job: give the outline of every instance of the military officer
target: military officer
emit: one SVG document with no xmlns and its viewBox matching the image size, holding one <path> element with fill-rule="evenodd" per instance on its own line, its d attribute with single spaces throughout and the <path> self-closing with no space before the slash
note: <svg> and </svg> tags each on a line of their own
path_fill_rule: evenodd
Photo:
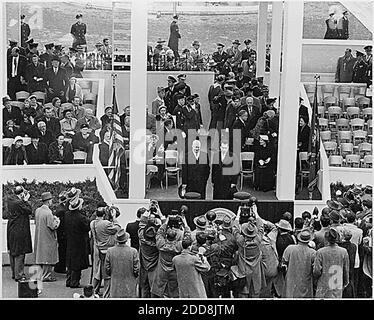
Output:
<svg viewBox="0 0 374 320">
<path fill-rule="evenodd" d="M 40 55 L 40 63 L 42 63 L 46 69 L 52 66 L 51 61 L 53 55 L 54 47 L 54 43 L 49 43 L 45 45 L 46 52 Z"/>
<path fill-rule="evenodd" d="M 217 69 L 221 72 L 222 69 L 225 62 L 228 58 L 228 55 L 224 50 L 225 45 L 221 43 L 217 43 L 217 51 L 214 52 L 212 56 L 212 58 L 217 64 Z"/>
<path fill-rule="evenodd" d="M 26 42 L 28 38 L 29 37 L 31 32 L 30 28 L 28 24 L 24 22 L 25 16 L 26 15 L 22 15 L 20 16 L 21 22 L 21 45 L 24 49 L 26 46 Z"/>
<path fill-rule="evenodd" d="M 364 59 L 368 66 L 367 71 L 368 86 L 370 86 L 372 82 L 372 45 L 368 45 L 364 47 L 365 53 L 366 51 L 365 59 Z"/>
<path fill-rule="evenodd" d="M 70 32 L 72 35 L 74 40 L 73 41 L 72 47 L 76 49 L 79 45 L 82 46 L 86 46 L 86 39 L 85 37 L 87 28 L 85 23 L 82 22 L 82 19 L 83 15 L 81 14 L 77 14 L 76 16 L 77 22 L 71 26 L 71 30 Z"/>
<path fill-rule="evenodd" d="M 256 51 L 253 49 L 251 47 L 252 40 L 251 39 L 247 39 L 243 41 L 245 42 L 243 43 L 247 46 L 246 47 L 245 49 L 241 51 L 242 55 L 242 61 L 244 60 L 248 60 L 249 58 L 252 53 L 256 55 Z"/>
<path fill-rule="evenodd" d="M 175 58 L 179 60 L 178 43 L 181 36 L 179 32 L 179 27 L 177 23 L 178 21 L 178 15 L 174 15 L 173 18 L 173 20 L 170 25 L 170 34 L 168 43 L 168 47 L 172 50 L 173 50 Z"/>
<path fill-rule="evenodd" d="M 364 60 L 364 53 L 360 52 L 361 51 L 356 50 L 356 56 L 357 60 L 354 65 L 353 68 L 353 82 L 356 83 L 367 83 L 367 71 L 368 65 Z"/>
</svg>

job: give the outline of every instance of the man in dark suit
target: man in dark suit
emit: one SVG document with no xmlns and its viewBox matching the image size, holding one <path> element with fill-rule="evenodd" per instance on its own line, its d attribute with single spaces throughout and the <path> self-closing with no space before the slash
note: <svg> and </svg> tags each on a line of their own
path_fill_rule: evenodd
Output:
<svg viewBox="0 0 374 320">
<path fill-rule="evenodd" d="M 49 146 L 54 140 L 53 136 L 51 131 L 47 130 L 47 127 L 45 122 L 43 121 L 39 121 L 36 126 L 37 128 L 37 134 L 39 137 L 39 142 L 46 144 L 49 149 Z"/>
<path fill-rule="evenodd" d="M 367 75 L 367 71 L 368 65 L 364 60 L 364 53 L 360 52 L 361 51 L 356 51 L 356 56 L 357 60 L 353 67 L 353 79 L 352 79 L 354 83 L 366 83 L 368 82 Z"/>
<path fill-rule="evenodd" d="M 348 83 L 352 82 L 353 78 L 353 67 L 356 61 L 356 58 L 354 58 L 351 52 L 351 48 L 346 48 L 344 56 L 339 57 L 338 59 L 335 77 L 335 82 L 338 83 Z"/>
<path fill-rule="evenodd" d="M 25 17 L 25 15 L 21 15 L 20 17 L 21 21 L 21 46 L 24 47 L 26 46 L 26 42 L 29 37 L 31 33 L 31 31 L 29 25 L 24 21 Z"/>
<path fill-rule="evenodd" d="M 46 67 L 44 68 L 48 68 L 52 67 L 52 60 L 54 49 L 54 43 L 49 43 L 45 45 L 46 52 L 40 55 L 40 63 L 41 63 Z"/>
<path fill-rule="evenodd" d="M 205 152 L 201 151 L 201 142 L 198 140 L 194 140 L 192 143 L 192 150 L 186 153 L 185 162 L 182 166 L 182 188 L 187 192 L 196 192 L 200 194 L 202 199 L 206 199 L 206 186 L 210 173 L 210 168 L 208 154 Z"/>
<path fill-rule="evenodd" d="M 177 23 L 178 21 L 178 17 L 179 16 L 175 15 L 173 16 L 173 20 L 170 25 L 170 34 L 168 43 L 168 47 L 172 50 L 173 50 L 175 58 L 179 60 L 178 44 L 181 37 L 180 33 L 179 32 L 179 27 Z"/>
<path fill-rule="evenodd" d="M 185 86 L 185 96 L 187 97 L 191 96 L 191 90 L 190 86 L 185 83 L 187 75 L 185 74 L 179 74 L 178 76 L 177 74 L 178 81 L 176 85 L 177 86 L 179 84 L 184 84 Z"/>
<path fill-rule="evenodd" d="M 246 48 L 241 51 L 242 55 L 241 61 L 248 60 L 250 56 L 252 53 L 256 55 L 256 51 L 251 47 L 252 45 L 252 41 L 251 39 L 247 39 L 243 41 L 246 46 Z"/>
<path fill-rule="evenodd" d="M 349 28 L 348 11 L 344 9 L 342 17 L 338 20 L 337 25 L 338 38 L 341 39 L 348 39 L 349 37 Z"/>
<path fill-rule="evenodd" d="M 188 96 L 186 100 L 186 104 L 182 109 L 183 116 L 185 120 L 184 119 L 184 124 L 183 129 L 187 135 L 189 130 L 199 130 L 200 128 L 199 116 L 198 111 L 191 106 L 194 100 L 194 96 Z"/>
<path fill-rule="evenodd" d="M 130 245 L 137 250 L 139 250 L 139 239 L 138 234 L 140 219 L 142 214 L 147 211 L 146 208 L 142 207 L 137 210 L 137 219 L 133 222 L 128 223 L 126 227 L 126 232 L 129 233 L 130 237 Z"/>
<path fill-rule="evenodd" d="M 229 151 L 229 141 L 223 139 L 220 146 L 220 150 L 215 153 L 213 157 L 212 173 L 213 193 L 213 200 L 233 200 L 233 195 L 232 191 L 234 187 L 235 189 L 240 168 L 238 159 L 236 155 Z"/>
<path fill-rule="evenodd" d="M 10 102 L 11 100 L 9 96 L 6 96 L 2 98 L 4 108 L 3 109 L 3 128 L 5 128 L 8 120 L 13 120 L 16 125 L 20 126 L 22 121 L 23 121 L 23 117 L 21 111 L 18 107 L 14 106 L 12 106 Z"/>
<path fill-rule="evenodd" d="M 30 144 L 26 146 L 26 153 L 28 161 L 28 164 L 47 164 L 49 163 L 48 154 L 48 149 L 46 144 L 42 142 L 39 141 L 39 138 L 37 134 L 34 134 L 31 138 L 31 144 Z"/>
<path fill-rule="evenodd" d="M 299 119 L 302 115 L 306 121 L 307 124 L 309 124 L 309 114 L 308 109 L 303 103 L 303 98 L 299 97 Z"/>
<path fill-rule="evenodd" d="M 215 81 L 210 87 L 208 93 L 208 99 L 210 107 L 211 115 L 211 119 L 209 127 L 209 129 L 216 128 L 217 128 L 218 110 L 219 106 L 218 102 L 219 96 L 221 96 L 223 92 L 223 90 L 222 86 L 225 80 L 225 78 L 223 75 L 219 75 Z"/>
<path fill-rule="evenodd" d="M 247 112 L 248 116 L 247 124 L 248 128 L 248 130 L 252 130 L 255 127 L 258 120 L 261 116 L 260 110 L 254 104 L 254 99 L 251 97 L 247 97 L 245 101 L 247 103 L 239 108 L 239 110 L 244 110 Z"/>
<path fill-rule="evenodd" d="M 245 146 L 246 139 L 249 137 L 248 123 L 247 125 L 248 116 L 248 112 L 245 110 L 241 109 L 238 113 L 238 117 L 235 121 L 233 125 L 233 130 L 240 130 L 241 138 L 241 149 L 242 151 Z M 234 142 L 235 143 L 236 139 Z"/>
<path fill-rule="evenodd" d="M 221 43 L 217 43 L 217 51 L 216 51 L 212 54 L 212 58 L 217 64 L 217 70 L 221 73 L 224 64 L 228 58 L 228 54 L 223 50 L 224 46 L 225 45 Z"/>
<path fill-rule="evenodd" d="M 47 100 L 51 102 L 54 97 L 59 97 L 63 104 L 66 100 L 65 94 L 69 83 L 68 80 L 66 70 L 60 67 L 60 58 L 57 56 L 53 56 L 52 61 L 52 67 L 47 69 L 45 72 L 45 78 L 47 86 Z"/>
<path fill-rule="evenodd" d="M 34 54 L 32 57 L 32 62 L 27 65 L 25 73 L 25 77 L 28 85 L 28 91 L 31 93 L 37 91 L 45 92 L 45 80 L 44 78 L 45 68 L 43 64 L 39 63 L 39 59 L 38 55 Z"/>
<path fill-rule="evenodd" d="M 77 22 L 71 26 L 71 30 L 70 32 L 73 37 L 73 40 L 72 47 L 76 49 L 79 46 L 86 46 L 86 40 L 85 36 L 86 34 L 87 28 L 86 24 L 82 22 L 82 19 L 83 15 L 81 14 L 77 14 L 76 16 Z"/>
<path fill-rule="evenodd" d="M 53 117 L 53 111 L 51 107 L 44 107 L 44 114 L 40 119 L 40 121 L 42 121 L 46 123 L 46 127 L 48 132 L 49 130 L 52 134 L 53 139 L 55 139 L 60 132 L 61 134 L 61 127 L 59 119 L 55 117 Z"/>
<path fill-rule="evenodd" d="M 16 92 L 21 91 L 25 91 L 27 90 L 25 78 L 25 74 L 27 63 L 27 58 L 19 54 L 20 51 L 18 47 L 14 47 L 11 52 L 11 55 L 7 59 L 7 90 L 8 94 L 12 100 L 16 100 Z"/>
<path fill-rule="evenodd" d="M 167 112 L 171 114 L 173 113 L 174 109 L 173 105 L 172 104 L 172 98 L 175 92 L 175 85 L 177 82 L 177 80 L 172 76 L 168 76 L 167 80 L 168 84 L 167 88 L 165 88 L 165 94 L 164 99 L 165 105 L 167 108 Z"/>
</svg>

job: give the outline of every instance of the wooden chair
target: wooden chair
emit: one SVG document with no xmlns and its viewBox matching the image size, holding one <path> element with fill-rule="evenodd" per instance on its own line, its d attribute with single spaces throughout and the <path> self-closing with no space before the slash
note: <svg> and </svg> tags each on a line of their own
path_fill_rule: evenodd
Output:
<svg viewBox="0 0 374 320">
<path fill-rule="evenodd" d="M 46 94 L 45 92 L 37 91 L 35 92 L 33 92 L 32 95 L 35 95 L 37 101 L 42 103 L 43 105 L 45 102 Z"/>
<path fill-rule="evenodd" d="M 364 84 L 363 86 L 357 87 L 353 87 L 353 88 L 352 92 L 354 97 L 356 101 L 360 98 L 361 98 L 365 97 L 366 91 L 366 87 Z"/>
<path fill-rule="evenodd" d="M 338 131 L 338 142 L 341 143 L 350 143 L 352 140 L 352 135 L 351 131 Z"/>
<path fill-rule="evenodd" d="M 329 128 L 329 123 L 328 119 L 323 118 L 319 118 L 318 120 L 318 124 L 321 131 L 327 131 Z"/>
<path fill-rule="evenodd" d="M 367 132 L 363 130 L 355 130 L 357 131 L 353 131 L 353 142 L 354 146 L 358 146 L 360 143 L 365 142 L 367 134 Z"/>
<path fill-rule="evenodd" d="M 358 107 L 360 107 L 362 109 L 366 108 L 370 106 L 370 99 L 366 97 L 360 96 L 356 101 Z"/>
<path fill-rule="evenodd" d="M 371 144 L 372 140 L 373 130 L 372 119 L 370 119 L 366 122 L 365 127 L 366 125 L 366 129 L 368 133 L 368 142 L 370 142 Z"/>
<path fill-rule="evenodd" d="M 331 131 L 327 130 L 328 131 L 322 131 L 321 130 L 320 135 L 322 142 L 329 141 L 331 140 Z"/>
<path fill-rule="evenodd" d="M 94 93 L 86 93 L 83 97 L 83 102 L 84 104 L 89 103 L 96 105 L 97 101 L 97 95 Z"/>
<path fill-rule="evenodd" d="M 333 141 L 325 141 L 327 142 L 323 142 L 324 147 L 327 155 L 329 156 L 335 154 L 337 149 L 337 143 Z"/>
<path fill-rule="evenodd" d="M 332 166 L 338 167 L 342 167 L 343 163 L 343 157 L 339 155 L 332 155 L 330 156 L 329 157 L 329 165 Z"/>
<path fill-rule="evenodd" d="M 330 106 L 328 109 L 328 113 L 329 125 L 336 125 L 336 123 L 335 123 L 337 119 L 341 118 L 342 114 L 342 109 L 340 107 L 336 106 Z"/>
<path fill-rule="evenodd" d="M 309 179 L 310 170 L 309 168 L 309 164 L 308 153 L 306 152 L 299 152 L 299 156 L 300 180 L 300 190 L 302 190 L 303 186 L 304 178 Z M 304 162 L 307 165 L 303 165 Z"/>
<path fill-rule="evenodd" d="M 335 88 L 335 86 L 334 85 L 330 85 L 326 84 L 321 86 L 322 98 L 323 99 L 328 96 L 334 96 Z"/>
<path fill-rule="evenodd" d="M 242 191 L 243 185 L 243 181 L 244 177 L 251 177 L 252 179 L 252 183 L 254 183 L 254 152 L 241 152 L 240 155 L 240 188 Z"/>
<path fill-rule="evenodd" d="M 12 138 L 3 138 L 2 140 L 2 144 L 3 148 L 5 148 L 10 147 L 13 143 L 14 139 Z"/>
<path fill-rule="evenodd" d="M 181 169 L 178 165 L 179 161 L 178 151 L 176 150 L 165 150 L 165 174 L 166 190 L 168 187 L 168 177 L 171 176 L 175 176 L 177 179 L 177 184 L 179 187 L 179 173 Z"/>
<path fill-rule="evenodd" d="M 318 117 L 320 118 L 324 118 L 326 110 L 324 105 L 319 105 L 317 108 Z"/>
<path fill-rule="evenodd" d="M 353 107 L 348 107 L 346 110 L 347 117 L 348 119 L 352 119 L 359 118 L 360 110 L 360 108 L 359 107 L 355 107 L 351 106 Z"/>
<path fill-rule="evenodd" d="M 26 100 L 30 95 L 30 93 L 26 91 L 18 91 L 20 92 L 16 92 L 16 100 L 18 101 L 22 101 L 23 103 L 25 99 Z"/>
<path fill-rule="evenodd" d="M 344 98 L 349 98 L 351 94 L 352 88 L 351 86 L 340 85 L 337 87 L 339 99 L 341 101 L 343 101 Z"/>
<path fill-rule="evenodd" d="M 24 108 L 24 102 L 18 101 L 10 101 L 10 103 L 13 107 L 17 107 L 18 108 L 22 111 Z"/>
<path fill-rule="evenodd" d="M 340 118 L 336 120 L 336 127 L 338 131 L 346 131 L 350 129 L 349 122 L 349 120 L 344 118 Z"/>
<path fill-rule="evenodd" d="M 345 163 L 347 167 L 357 167 L 357 169 L 360 165 L 360 156 L 355 154 L 347 154 L 345 158 Z"/>
<path fill-rule="evenodd" d="M 350 126 L 352 131 L 361 130 L 365 129 L 364 128 L 365 122 L 363 119 L 355 118 L 350 121 Z"/>
<path fill-rule="evenodd" d="M 348 154 L 353 154 L 353 149 L 354 151 L 353 144 L 354 143 L 341 143 L 340 146 L 340 155 L 344 157 Z"/>
<path fill-rule="evenodd" d="M 151 185 L 151 181 L 153 177 L 157 174 L 158 170 L 158 167 L 155 165 L 146 165 L 146 188 L 149 189 Z"/>
<path fill-rule="evenodd" d="M 363 167 L 368 168 L 372 168 L 372 155 L 365 155 L 364 159 L 363 160 Z"/>
<path fill-rule="evenodd" d="M 347 111 L 347 108 L 350 107 L 355 107 L 356 105 L 354 98 L 343 98 L 342 102 L 342 106 L 343 112 Z"/>
<path fill-rule="evenodd" d="M 86 152 L 82 151 L 77 151 L 73 152 L 73 159 L 74 163 L 81 163 L 86 164 L 87 154 Z"/>
<path fill-rule="evenodd" d="M 364 142 L 358 145 L 358 150 L 360 155 L 363 156 L 370 154 L 372 154 L 372 145 L 370 143 Z"/>
<path fill-rule="evenodd" d="M 362 116 L 365 120 L 372 119 L 372 108 L 368 107 L 370 108 L 366 108 L 362 110 Z"/>
<path fill-rule="evenodd" d="M 334 96 L 327 96 L 323 99 L 323 103 L 326 109 L 330 107 L 331 106 L 337 105 L 338 101 L 336 97 Z"/>
</svg>

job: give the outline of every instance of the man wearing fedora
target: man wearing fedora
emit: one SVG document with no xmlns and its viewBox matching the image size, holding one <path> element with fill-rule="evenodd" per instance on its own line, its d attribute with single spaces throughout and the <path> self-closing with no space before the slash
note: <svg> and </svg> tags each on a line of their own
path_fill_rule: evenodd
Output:
<svg viewBox="0 0 374 320">
<path fill-rule="evenodd" d="M 66 260 L 67 272 L 66 287 L 75 288 L 80 287 L 81 274 L 82 270 L 87 269 L 89 266 L 88 250 L 89 246 L 88 243 L 90 227 L 90 223 L 89 220 L 82 212 L 83 199 L 79 198 L 81 192 L 80 189 L 73 188 L 68 192 L 67 196 L 69 203 L 68 210 L 65 214 L 65 224 L 66 246 Z"/>
<path fill-rule="evenodd" d="M 204 232 L 208 226 L 209 225 L 205 215 L 200 215 L 202 216 L 198 216 L 194 217 L 193 222 L 195 226 L 195 231 L 194 229 L 191 233 L 191 238 L 194 243 L 196 242 L 196 237 L 197 233 Z"/>
<path fill-rule="evenodd" d="M 181 253 L 172 259 L 172 264 L 176 271 L 177 280 L 178 282 L 179 298 L 207 298 L 207 296 L 202 278 L 201 273 L 210 271 L 210 265 L 204 255 L 196 255 L 196 253 L 191 251 L 193 242 L 191 238 L 186 238 L 182 240 L 182 247 L 183 249 Z"/>
<path fill-rule="evenodd" d="M 239 49 L 240 44 L 241 44 L 239 40 L 234 40 L 232 43 L 232 47 L 231 47 L 227 49 L 228 59 L 227 61 L 229 62 L 231 67 L 234 72 L 236 72 L 238 67 L 240 66 L 242 59 L 242 53 Z"/>
<path fill-rule="evenodd" d="M 233 234 L 236 240 L 238 247 L 238 264 L 231 269 L 236 278 L 241 279 L 245 278 L 241 286 L 234 289 L 234 296 L 240 298 L 258 298 L 261 290 L 265 282 L 265 278 L 263 270 L 261 266 L 261 256 L 262 256 L 260 248 L 264 232 L 264 228 L 262 220 L 257 212 L 257 208 L 254 206 L 254 213 L 255 215 L 254 222 L 250 221 L 239 226 L 240 213 L 239 209 L 233 224 Z"/>
<path fill-rule="evenodd" d="M 179 30 L 179 27 L 177 23 L 179 18 L 178 15 L 174 15 L 173 18 L 173 20 L 170 25 L 170 33 L 169 37 L 168 46 L 171 50 L 173 50 L 175 58 L 179 60 L 178 44 L 181 37 Z"/>
<path fill-rule="evenodd" d="M 315 250 L 308 247 L 308 243 L 312 240 L 312 232 L 308 229 L 302 229 L 297 236 L 298 243 L 294 245 L 289 245 L 284 251 L 282 259 L 282 264 L 286 266 L 285 289 L 285 298 L 313 298 L 313 265 L 315 257 Z"/>
<path fill-rule="evenodd" d="M 24 269 L 25 255 L 32 252 L 32 245 L 30 225 L 30 217 L 32 213 L 32 208 L 29 201 L 30 193 L 21 186 L 18 186 L 14 189 L 14 193 L 7 199 L 8 216 L 7 231 L 7 246 L 12 274 L 12 279 L 19 281 L 20 279 L 25 277 Z"/>
<path fill-rule="evenodd" d="M 67 76 L 66 70 L 60 66 L 60 59 L 57 55 L 53 56 L 51 61 L 52 67 L 46 69 L 45 74 L 45 79 L 47 87 L 47 101 L 50 102 L 55 97 L 59 97 L 63 104 L 66 100 L 65 94 L 69 83 Z"/>
<path fill-rule="evenodd" d="M 317 282 L 315 298 L 334 298 L 341 299 L 344 288 L 349 284 L 349 258 L 347 250 L 338 246 L 337 243 L 339 240 L 339 234 L 335 229 L 331 228 L 325 235 L 328 245 L 318 250 L 317 251 L 313 267 L 313 275 Z"/>
<path fill-rule="evenodd" d="M 42 206 L 35 210 L 35 239 L 34 243 L 35 255 L 35 262 L 42 267 L 40 280 L 44 282 L 52 282 L 57 280 L 52 275 L 52 268 L 58 261 L 58 251 L 57 232 L 56 230 L 59 226 L 60 220 L 55 216 L 53 214 L 50 208 L 52 204 L 52 194 L 49 192 L 44 192 L 41 196 Z"/>
<path fill-rule="evenodd" d="M 195 69 L 202 71 L 204 68 L 204 58 L 203 53 L 201 49 L 201 45 L 199 41 L 195 40 L 192 44 L 192 48 L 190 52 L 191 56 L 193 60 L 193 64 Z"/>
<path fill-rule="evenodd" d="M 120 229 L 116 236 L 116 245 L 108 249 L 105 259 L 105 271 L 110 277 L 110 298 L 137 298 L 137 279 L 139 275 L 139 270 L 140 268 L 138 251 L 134 248 L 130 247 L 127 243 L 130 237 L 128 233 L 124 229 Z"/>
</svg>

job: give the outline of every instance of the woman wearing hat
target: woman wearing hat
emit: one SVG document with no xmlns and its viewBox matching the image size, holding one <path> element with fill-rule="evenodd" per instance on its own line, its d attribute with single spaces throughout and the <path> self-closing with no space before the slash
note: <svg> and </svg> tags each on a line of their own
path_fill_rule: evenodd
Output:
<svg viewBox="0 0 374 320">
<path fill-rule="evenodd" d="M 62 113 L 63 119 L 60 120 L 61 132 L 63 135 L 67 135 L 68 134 L 72 136 L 75 135 L 75 130 L 77 122 L 77 119 L 73 117 L 73 114 L 71 109 L 65 109 Z"/>
<path fill-rule="evenodd" d="M 326 32 L 324 38 L 325 39 L 337 39 L 339 38 L 338 34 L 337 25 L 337 20 L 336 20 L 334 7 L 330 7 L 329 10 L 329 18 L 325 20 L 326 28 Z"/>
<path fill-rule="evenodd" d="M 67 196 L 69 201 L 68 210 L 65 215 L 65 222 L 66 250 L 66 261 L 67 273 L 66 286 L 72 288 L 78 288 L 80 285 L 81 271 L 89 267 L 88 250 L 89 246 L 88 242 L 89 238 L 90 224 L 89 220 L 82 212 L 83 199 L 79 198 L 79 190 L 74 188 L 69 191 Z"/>
<path fill-rule="evenodd" d="M 20 136 L 18 136 L 14 138 L 13 144 L 9 147 L 7 149 L 4 157 L 6 166 L 7 165 L 21 165 L 28 164 L 28 160 L 27 158 L 25 146 L 23 144 L 23 138 Z"/>
<path fill-rule="evenodd" d="M 298 244 L 294 245 L 289 245 L 284 251 L 281 264 L 286 265 L 287 269 L 285 280 L 285 298 L 313 298 L 313 265 L 315 257 L 315 250 L 308 247 L 308 243 L 312 240 L 312 232 L 308 229 L 302 229 L 297 236 Z"/>
<path fill-rule="evenodd" d="M 308 151 L 309 140 L 310 136 L 310 128 L 308 124 L 307 120 L 305 116 L 300 116 L 299 120 L 298 139 L 298 152 L 303 152 Z"/>
<path fill-rule="evenodd" d="M 190 52 L 193 62 L 192 61 L 193 67 L 193 69 L 197 71 L 203 71 L 204 69 L 204 56 L 200 46 L 201 46 L 200 42 L 196 40 L 194 42 L 193 40 L 192 47 L 193 47 Z"/>
<path fill-rule="evenodd" d="M 260 138 L 258 144 L 256 144 L 255 159 L 254 158 L 255 166 L 255 189 L 265 192 L 272 190 L 274 186 L 273 163 L 273 155 L 269 145 L 269 137 L 266 135 L 260 135 Z"/>
</svg>

